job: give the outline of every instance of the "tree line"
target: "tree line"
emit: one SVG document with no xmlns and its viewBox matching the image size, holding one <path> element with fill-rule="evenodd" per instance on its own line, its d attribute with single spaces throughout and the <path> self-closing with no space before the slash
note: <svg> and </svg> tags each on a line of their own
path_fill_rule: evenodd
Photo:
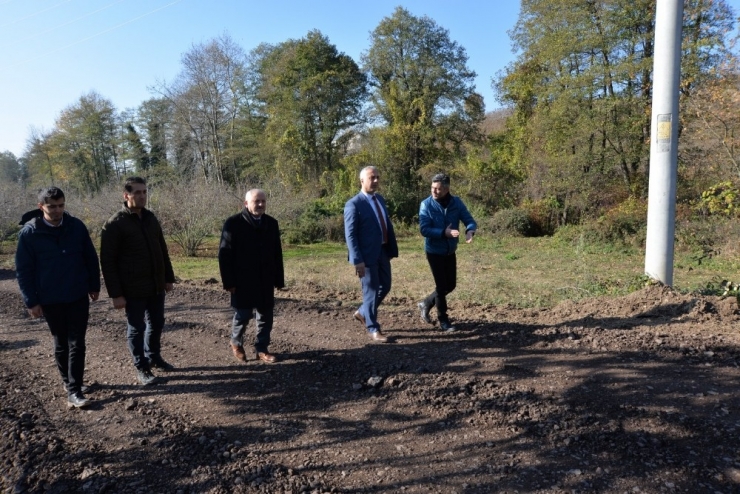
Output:
<svg viewBox="0 0 740 494">
<path fill-rule="evenodd" d="M 523 0 L 517 23 L 509 32 L 517 58 L 491 80 L 503 109 L 485 115 L 483 98 L 475 89 L 466 51 L 434 20 L 399 7 L 371 32 L 369 47 L 357 62 L 342 52 L 319 30 L 275 45 L 262 44 L 248 52 L 226 34 L 193 47 L 182 55 L 179 75 L 152 88 L 153 97 L 136 108 L 118 111 L 110 100 L 93 91 L 61 111 L 50 132 L 32 132 L 21 157 L 0 152 L 0 173 L 5 181 L 31 186 L 57 184 L 91 196 L 132 173 L 149 176 L 151 184 L 189 181 L 231 187 L 241 184 L 272 184 L 311 201 L 297 216 L 324 218 L 340 215 L 343 202 L 357 187 L 357 173 L 363 164 L 374 163 L 383 174 L 383 189 L 392 214 L 401 220 L 413 220 L 432 174 L 443 169 L 453 177 L 454 192 L 464 196 L 479 215 L 497 217 L 491 228 L 513 226 L 522 233 L 551 233 L 560 226 L 598 219 L 640 216 L 644 213 L 649 161 L 655 5 L 654 0 Z M 739 172 L 735 135 L 740 126 L 734 13 L 724 0 L 688 0 L 684 1 L 679 155 L 679 203 L 700 214 L 737 214 Z"/>
</svg>

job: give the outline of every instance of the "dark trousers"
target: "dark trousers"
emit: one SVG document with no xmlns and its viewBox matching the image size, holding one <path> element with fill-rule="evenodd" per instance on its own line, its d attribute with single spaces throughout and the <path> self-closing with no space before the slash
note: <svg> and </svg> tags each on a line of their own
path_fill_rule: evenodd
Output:
<svg viewBox="0 0 740 494">
<path fill-rule="evenodd" d="M 231 343 L 242 347 L 244 334 L 251 318 L 254 314 L 257 328 L 256 338 L 254 347 L 256 353 L 267 352 L 270 341 L 270 336 L 273 324 L 273 308 L 261 310 L 259 309 L 235 309 L 232 325 Z"/>
<path fill-rule="evenodd" d="M 126 297 L 127 337 L 128 346 L 133 359 L 134 367 L 141 370 L 150 369 L 150 359 L 160 357 L 161 347 L 161 336 L 164 325 L 164 310 L 165 292 L 147 297 L 135 298 Z"/>
<path fill-rule="evenodd" d="M 431 308 L 436 306 L 438 318 L 439 322 L 449 321 L 447 311 L 447 303 L 446 296 L 456 288 L 456 256 L 454 253 L 450 255 L 441 255 L 425 253 L 435 282 L 435 291 L 430 294 L 423 302 L 426 306 Z"/>
<path fill-rule="evenodd" d="M 377 332 L 380 328 L 377 318 L 378 307 L 390 291 L 392 282 L 391 271 L 391 264 L 390 259 L 383 248 L 381 251 L 381 256 L 375 264 L 369 266 L 365 265 L 365 275 L 361 280 L 363 300 L 363 305 L 357 310 L 362 314 L 365 319 L 368 332 Z"/>
<path fill-rule="evenodd" d="M 89 315 L 89 299 L 85 297 L 74 302 L 69 303 L 45 305 L 41 307 L 54 341 L 54 353 L 57 366 L 60 374 L 69 394 L 80 392 L 83 381 L 86 349 L 85 338 Z"/>
</svg>

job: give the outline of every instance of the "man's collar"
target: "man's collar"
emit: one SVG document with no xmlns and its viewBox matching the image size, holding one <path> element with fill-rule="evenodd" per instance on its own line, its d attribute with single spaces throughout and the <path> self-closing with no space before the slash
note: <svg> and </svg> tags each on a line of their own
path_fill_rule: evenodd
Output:
<svg viewBox="0 0 740 494">
<path fill-rule="evenodd" d="M 45 219 L 45 218 L 42 214 L 41 219 L 45 225 L 51 228 L 57 228 L 62 226 L 64 220 L 64 216 L 63 215 L 58 225 L 54 225 Z"/>
</svg>

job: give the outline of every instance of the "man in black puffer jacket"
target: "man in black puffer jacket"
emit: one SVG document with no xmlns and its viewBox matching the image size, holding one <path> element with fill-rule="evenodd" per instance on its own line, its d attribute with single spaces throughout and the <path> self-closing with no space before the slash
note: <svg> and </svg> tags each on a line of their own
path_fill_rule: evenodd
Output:
<svg viewBox="0 0 740 494">
<path fill-rule="evenodd" d="M 235 357 L 239 360 L 246 361 L 246 354 L 243 347 L 243 338 L 245 330 L 254 312 L 257 328 L 255 351 L 257 358 L 263 362 L 272 363 L 276 361 L 276 356 L 267 352 L 273 323 L 274 289 L 284 287 L 284 273 L 280 233 L 277 220 L 266 214 L 266 195 L 262 190 L 254 189 L 246 193 L 243 212 L 227 218 L 223 228 L 219 250 L 219 264 L 223 288 L 231 293 L 231 305 L 235 310 L 232 324 L 231 347 Z"/>
<path fill-rule="evenodd" d="M 147 202 L 147 187 L 145 179 L 138 177 L 131 177 L 124 182 L 124 206 L 105 223 L 101 236 L 101 266 L 106 287 L 115 309 L 125 309 L 127 320 L 127 340 L 140 383 L 146 385 L 154 383 L 155 377 L 150 370 L 152 366 L 169 372 L 175 368 L 161 357 L 161 335 L 164 324 L 164 311 L 165 293 L 172 290 L 175 277 L 161 227 L 155 215 L 145 207 Z"/>
</svg>

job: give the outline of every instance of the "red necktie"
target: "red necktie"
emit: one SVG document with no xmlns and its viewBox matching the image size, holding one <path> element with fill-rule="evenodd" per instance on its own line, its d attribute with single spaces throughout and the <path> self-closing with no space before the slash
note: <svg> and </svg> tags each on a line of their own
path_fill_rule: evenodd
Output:
<svg viewBox="0 0 740 494">
<path fill-rule="evenodd" d="M 378 216 L 382 230 L 383 244 L 386 244 L 388 240 L 388 236 L 387 227 L 382 209 L 376 196 L 372 195 L 373 199 Z"/>
</svg>

